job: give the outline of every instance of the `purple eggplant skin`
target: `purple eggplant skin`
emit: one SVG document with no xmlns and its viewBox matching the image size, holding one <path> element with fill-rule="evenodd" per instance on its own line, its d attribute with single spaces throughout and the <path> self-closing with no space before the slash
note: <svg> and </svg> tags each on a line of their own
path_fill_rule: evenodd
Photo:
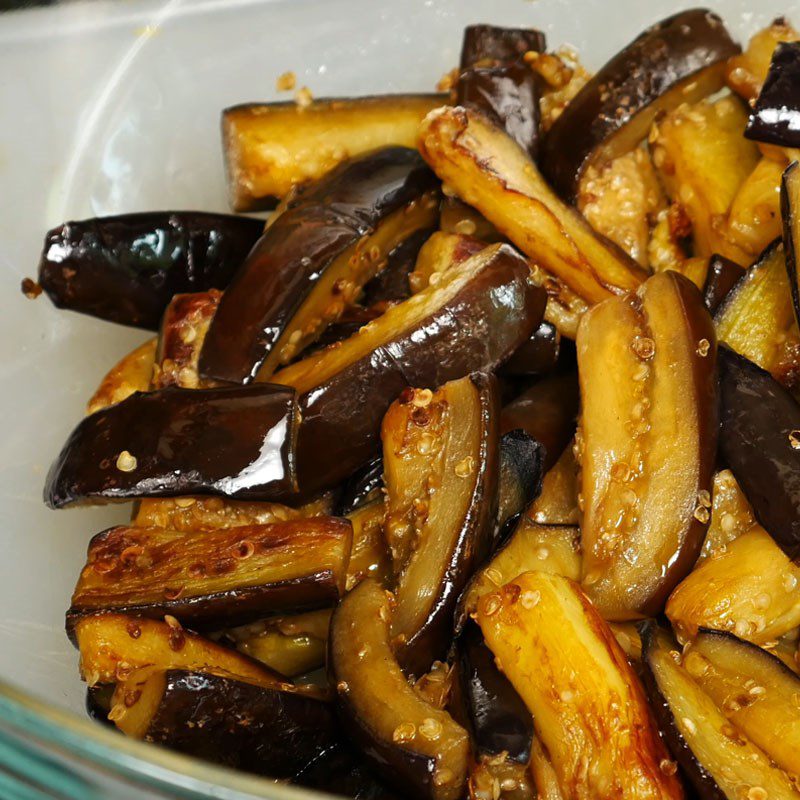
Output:
<svg viewBox="0 0 800 800">
<path fill-rule="evenodd" d="M 551 322 L 543 321 L 528 341 L 522 344 L 506 363 L 500 368 L 500 375 L 504 377 L 538 377 L 553 371 L 558 364 L 561 348 L 561 338 L 555 326 Z"/>
<path fill-rule="evenodd" d="M 479 626 L 473 620 L 468 620 L 456 643 L 458 676 L 460 687 L 460 693 L 472 733 L 478 756 L 496 756 L 503 752 L 507 753 L 510 760 L 523 764 L 528 764 L 534 731 L 532 715 L 507 678 L 496 666 L 494 655 L 484 642 Z"/>
<path fill-rule="evenodd" d="M 539 326 L 544 312 L 546 294 L 530 282 L 527 262 L 507 245 L 498 245 L 497 255 L 452 298 L 412 329 L 400 331 L 397 336 L 301 396 L 299 401 L 302 420 L 297 437 L 296 460 L 301 494 L 310 497 L 345 480 L 380 451 L 380 422 L 391 404 L 408 386 L 433 389 L 473 372 L 494 371 Z"/>
<path fill-rule="evenodd" d="M 166 673 L 165 692 L 145 734 L 145 741 L 161 744 L 176 751 L 229 767 L 276 778 L 291 778 L 336 744 L 339 734 L 332 704 L 307 695 L 264 688 L 218 675 L 171 670 Z"/>
<path fill-rule="evenodd" d="M 541 492 L 546 454 L 544 446 L 522 429 L 514 429 L 503 434 L 500 440 L 500 465 L 497 514 L 493 550 L 502 542 L 511 520 L 516 520 L 521 513 L 525 511 Z"/>
<path fill-rule="evenodd" d="M 530 28 L 507 28 L 484 24 L 468 25 L 464 30 L 460 60 L 460 70 L 463 71 L 483 62 L 508 63 L 522 58 L 527 51 L 542 53 L 546 51 L 546 37 L 542 31 Z"/>
<path fill-rule="evenodd" d="M 655 676 L 648 664 L 648 652 L 652 645 L 653 638 L 658 628 L 658 622 L 649 620 L 639 626 L 643 646 L 641 663 L 638 672 L 662 738 L 671 754 L 677 763 L 682 781 L 687 790 L 691 787 L 692 792 L 687 792 L 687 797 L 696 797 L 700 800 L 727 800 L 726 796 L 719 787 L 714 779 L 696 758 L 679 731 L 668 702 L 659 689 Z"/>
<path fill-rule="evenodd" d="M 345 162 L 305 190 L 263 234 L 229 285 L 207 334 L 199 361 L 199 369 L 202 377 L 236 383 L 250 383 L 292 319 L 327 267 L 345 250 L 373 231 L 385 217 L 435 189 L 439 182 L 417 152 L 406 147 L 387 147 Z"/>
<path fill-rule="evenodd" d="M 767 372 L 728 348 L 721 347 L 719 351 L 720 385 L 720 455 L 723 462 L 730 468 L 751 505 L 758 520 L 788 557 L 793 560 L 800 556 L 800 406 L 790 392 L 783 387 Z"/>
<path fill-rule="evenodd" d="M 344 484 L 337 508 L 337 516 L 346 516 L 361 507 L 381 497 L 381 491 L 383 484 L 383 461 L 381 456 L 377 456 L 355 472 Z"/>
<path fill-rule="evenodd" d="M 794 312 L 796 319 L 800 325 L 800 287 L 798 269 L 798 249 L 800 242 L 795 240 L 800 236 L 800 183 L 800 168 L 797 161 L 793 161 L 782 174 L 781 189 L 781 210 L 783 225 L 783 237 L 786 267 L 792 294 Z"/>
<path fill-rule="evenodd" d="M 767 76 L 753 108 L 744 134 L 746 138 L 779 146 L 795 148 L 800 146 L 800 42 L 780 42 L 774 51 Z"/>
<path fill-rule="evenodd" d="M 297 404 L 294 390 L 280 385 L 262 384 L 256 386 L 192 390 L 170 387 L 150 393 L 137 392 L 126 400 L 88 416 L 74 429 L 48 474 L 43 497 L 50 508 L 59 508 L 84 500 L 99 502 L 134 498 L 208 494 L 256 500 L 276 494 L 291 494 L 297 487 L 293 448 L 297 424 Z"/>
<path fill-rule="evenodd" d="M 704 303 L 709 311 L 713 315 L 739 280 L 746 272 L 740 265 L 721 255 L 716 254 L 711 257 L 703 292 Z"/>
<path fill-rule="evenodd" d="M 39 266 L 38 281 L 55 306 L 94 316 L 107 321 L 157 331 L 163 311 L 175 294 L 225 288 L 263 232 L 263 221 L 241 216 L 195 212 L 150 212 L 67 222 L 47 232 Z"/>
<path fill-rule="evenodd" d="M 535 160 L 538 155 L 540 138 L 539 133 L 540 116 L 539 105 L 539 91 L 536 75 L 524 61 L 519 61 L 488 67 L 472 67 L 462 72 L 458 79 L 456 91 L 456 105 L 473 107 L 489 116 L 502 128 Z"/>
<path fill-rule="evenodd" d="M 694 9 L 681 12 L 657 23 L 646 30 L 602 67 L 574 98 L 550 129 L 542 144 L 541 164 L 546 178 L 562 197 L 571 201 L 576 195 L 581 174 L 598 150 L 638 115 L 657 103 L 659 99 L 676 86 L 693 78 L 716 63 L 720 66 L 717 89 L 722 87 L 724 62 L 740 52 L 740 48 L 731 38 L 719 17 L 706 9 Z M 623 150 L 631 149 L 647 136 L 649 123 L 641 136 L 636 135 Z M 674 105 L 694 100 L 689 95 L 676 98 Z"/>
<path fill-rule="evenodd" d="M 113 730 L 117 730 L 116 726 L 108 719 L 108 713 L 110 712 L 112 696 L 115 688 L 114 684 L 95 684 L 97 685 L 87 687 L 85 703 L 87 713 L 90 718 L 105 725 Z"/>
</svg>

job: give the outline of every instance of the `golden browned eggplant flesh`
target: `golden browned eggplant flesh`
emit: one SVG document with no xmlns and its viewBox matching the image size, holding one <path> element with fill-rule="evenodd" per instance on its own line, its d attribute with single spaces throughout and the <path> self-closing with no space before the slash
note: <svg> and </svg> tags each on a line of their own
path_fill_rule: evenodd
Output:
<svg viewBox="0 0 800 800">
<path fill-rule="evenodd" d="M 276 207 L 268 221 L 234 215 L 158 211 L 66 223 L 47 234 L 37 283 L 24 282 L 27 297 L 44 291 L 56 306 L 159 333 L 111 365 L 49 473 L 44 499 L 52 507 L 134 501 L 130 521 L 94 534 L 65 617 L 67 635 L 78 649 L 90 714 L 126 735 L 240 771 L 365 800 L 800 800 L 800 198 L 800 34 L 782 17 L 751 36 L 744 51 L 716 12 L 696 7 L 653 22 L 592 75 L 573 52 L 535 28 L 472 24 L 463 31 L 460 61 L 431 93 L 314 100 L 304 87 L 290 102 L 243 104 L 222 112 L 223 161 L 234 212 Z"/>
</svg>

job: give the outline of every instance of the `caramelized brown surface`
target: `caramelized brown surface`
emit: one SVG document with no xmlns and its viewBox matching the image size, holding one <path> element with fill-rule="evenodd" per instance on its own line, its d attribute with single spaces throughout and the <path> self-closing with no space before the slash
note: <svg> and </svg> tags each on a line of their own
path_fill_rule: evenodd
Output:
<svg viewBox="0 0 800 800">
<path fill-rule="evenodd" d="M 145 391 L 149 389 L 155 360 L 157 339 L 149 340 L 122 358 L 105 376 L 92 397 L 87 404 L 87 414 L 92 414 L 109 406 L 124 400 L 137 391 Z"/>
</svg>

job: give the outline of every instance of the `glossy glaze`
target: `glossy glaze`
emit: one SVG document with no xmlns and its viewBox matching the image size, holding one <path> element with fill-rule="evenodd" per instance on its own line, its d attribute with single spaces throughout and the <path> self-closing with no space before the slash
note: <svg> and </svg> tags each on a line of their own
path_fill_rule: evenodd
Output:
<svg viewBox="0 0 800 800">
<path fill-rule="evenodd" d="M 486 24 L 476 24 L 465 27 L 463 36 L 460 63 L 461 70 L 467 69 L 479 62 L 494 62 L 505 63 L 521 59 L 527 51 L 544 52 L 546 48 L 546 37 L 542 31 L 530 28 L 517 28 L 503 27 Z"/>
<path fill-rule="evenodd" d="M 784 251 L 787 273 L 792 296 L 795 320 L 800 322 L 800 274 L 798 270 L 800 255 L 798 251 L 800 244 L 800 165 L 795 161 L 784 171 L 781 182 L 781 213 L 783 224 L 783 233 Z"/>
<path fill-rule="evenodd" d="M 703 300 L 710 313 L 714 314 L 738 281 L 744 275 L 745 270 L 735 262 L 719 254 L 714 254 L 710 260 L 707 275 L 703 291 Z"/>
<path fill-rule="evenodd" d="M 768 73 L 754 106 L 745 133 L 746 138 L 785 147 L 800 147 L 800 42 L 780 42 L 774 50 Z"/>
<path fill-rule="evenodd" d="M 504 433 L 500 440 L 500 451 L 498 505 L 494 536 L 492 545 L 493 549 L 502 542 L 520 515 L 540 495 L 545 468 L 546 448 L 528 433 L 521 429 L 514 429 Z"/>
</svg>

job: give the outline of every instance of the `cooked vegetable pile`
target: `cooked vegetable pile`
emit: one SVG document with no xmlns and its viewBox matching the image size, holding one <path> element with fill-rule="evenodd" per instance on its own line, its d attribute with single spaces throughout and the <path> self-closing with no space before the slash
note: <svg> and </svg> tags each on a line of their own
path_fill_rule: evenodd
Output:
<svg viewBox="0 0 800 800">
<path fill-rule="evenodd" d="M 567 49 L 549 53 L 541 31 L 477 25 L 465 29 L 461 63 L 442 83 L 447 93 L 241 105 L 223 112 L 224 155 L 234 211 L 277 207 L 268 220 L 187 212 L 141 214 L 68 223 L 47 234 L 38 281 L 54 305 L 158 333 L 112 367 L 50 470 L 44 493 L 49 506 L 136 500 L 131 522 L 96 534 L 67 612 L 67 633 L 78 648 L 90 714 L 133 736 L 221 764 L 355 798 L 634 800 L 800 800 L 800 331 L 800 34 L 779 19 L 740 49 L 717 16 L 703 9 L 683 12 L 652 26 L 591 77 Z"/>
</svg>

